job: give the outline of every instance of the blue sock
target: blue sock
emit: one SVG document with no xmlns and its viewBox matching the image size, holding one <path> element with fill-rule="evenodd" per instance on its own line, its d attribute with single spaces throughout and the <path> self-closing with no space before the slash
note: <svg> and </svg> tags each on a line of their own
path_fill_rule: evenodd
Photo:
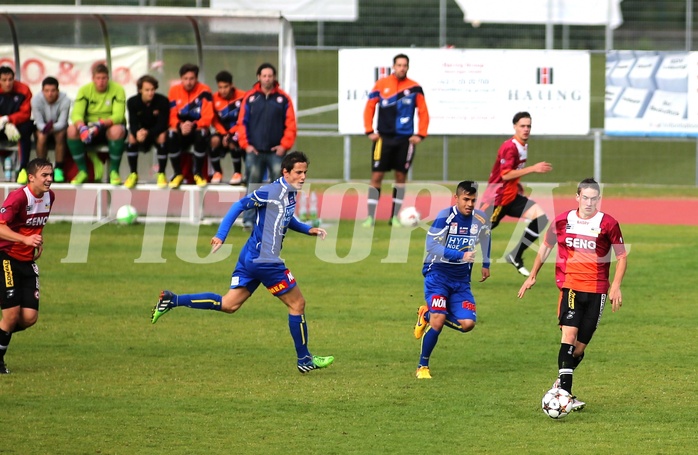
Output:
<svg viewBox="0 0 698 455">
<path fill-rule="evenodd" d="M 298 359 L 302 359 L 311 356 L 307 346 L 308 338 L 308 333 L 307 326 L 304 315 L 293 315 L 289 314 L 289 326 L 291 335 L 293 339 Z"/>
<path fill-rule="evenodd" d="M 429 360 L 430 356 L 438 341 L 438 338 L 441 332 L 429 327 L 422 338 L 422 342 L 419 366 L 429 366 Z"/>
<path fill-rule="evenodd" d="M 214 310 L 220 311 L 221 309 L 222 296 L 214 293 L 199 293 L 195 294 L 187 294 L 175 295 L 173 299 L 173 307 L 184 306 L 195 309 Z"/>
</svg>

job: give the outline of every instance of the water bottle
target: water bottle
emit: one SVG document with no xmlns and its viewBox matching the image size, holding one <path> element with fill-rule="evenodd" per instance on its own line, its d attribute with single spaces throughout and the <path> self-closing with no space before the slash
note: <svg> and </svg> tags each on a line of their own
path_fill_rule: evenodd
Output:
<svg viewBox="0 0 698 455">
<path fill-rule="evenodd" d="M 13 177 L 13 163 L 12 158 L 11 156 L 7 156 L 4 161 L 4 165 L 3 166 L 5 173 L 5 181 L 9 182 L 14 180 Z"/>
</svg>

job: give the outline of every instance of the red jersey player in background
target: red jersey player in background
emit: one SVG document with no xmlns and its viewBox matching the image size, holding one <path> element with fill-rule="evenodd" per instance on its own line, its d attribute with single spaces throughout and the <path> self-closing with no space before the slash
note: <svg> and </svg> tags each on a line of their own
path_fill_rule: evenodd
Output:
<svg viewBox="0 0 698 455">
<path fill-rule="evenodd" d="M 548 230 L 528 277 L 519 290 L 518 297 L 522 298 L 527 290 L 534 286 L 537 274 L 555 245 L 558 246 L 556 280 L 561 290 L 558 308 L 558 320 L 562 333 L 561 345 L 558 356 L 559 377 L 553 385 L 572 393 L 573 372 L 583 359 L 585 350 L 593 335 L 601 318 L 607 298 L 611 301 L 613 312 L 619 310 L 622 304 L 621 284 L 627 267 L 627 255 L 619 223 L 611 216 L 599 211 L 597 207 L 600 199 L 600 186 L 594 179 L 585 179 L 579 183 L 576 196 L 578 208 L 558 215 Z M 611 249 L 617 258 L 614 277 L 609 289 Z M 574 398 L 573 411 L 582 409 L 585 403 Z"/>
<path fill-rule="evenodd" d="M 514 136 L 506 141 L 501 145 L 495 162 L 488 180 L 488 186 L 483 196 L 480 208 L 488 215 L 493 230 L 505 216 L 531 220 L 518 244 L 510 253 L 506 254 L 506 261 L 512 264 L 521 275 L 528 276 L 529 272 L 524 266 L 522 255 L 529 245 L 535 241 L 547 224 L 548 219 L 542 208 L 534 201 L 529 199 L 522 194 L 522 188 L 520 182 L 521 177 L 533 173 L 546 173 L 552 171 L 552 166 L 546 162 L 540 162 L 530 166 L 526 166 L 528 141 L 531 129 L 531 115 L 527 112 L 518 112 L 513 118 Z"/>
<path fill-rule="evenodd" d="M 9 374 L 4 358 L 13 334 L 26 329 L 35 324 L 38 318 L 39 302 L 39 271 L 35 261 L 41 256 L 43 249 L 42 231 L 48 220 L 55 196 L 50 187 L 53 181 L 53 168 L 51 162 L 43 158 L 38 158 L 29 162 L 27 166 L 28 184 L 11 192 L 0 209 L 0 255 L 5 279 L 0 281 L 0 306 L 2 310 L 2 318 L 0 322 L 0 374 Z"/>
<path fill-rule="evenodd" d="M 217 87 L 217 92 L 213 94 L 213 107 L 214 111 L 213 126 L 216 131 L 211 137 L 210 144 L 211 165 L 215 170 L 210 182 L 216 184 L 222 181 L 222 174 L 221 161 L 230 149 L 232 157 L 234 171 L 229 183 L 234 186 L 243 183 L 242 172 L 242 160 L 246 153 L 239 145 L 237 136 L 238 118 L 242 102 L 246 92 L 237 88 L 233 84 L 233 75 L 227 71 L 221 71 L 216 75 Z"/>
</svg>

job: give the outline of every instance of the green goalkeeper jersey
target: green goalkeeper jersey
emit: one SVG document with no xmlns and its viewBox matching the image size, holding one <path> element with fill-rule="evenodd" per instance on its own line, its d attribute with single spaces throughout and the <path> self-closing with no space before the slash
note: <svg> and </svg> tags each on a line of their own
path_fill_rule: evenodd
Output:
<svg viewBox="0 0 698 455">
<path fill-rule="evenodd" d="M 99 121 L 101 119 L 111 119 L 114 124 L 125 124 L 126 97 L 124 88 L 119 84 L 109 80 L 106 91 L 101 93 L 97 92 L 95 84 L 91 82 L 81 87 L 78 92 L 74 104 L 71 119 L 73 123 L 81 121 L 87 124 Z"/>
</svg>

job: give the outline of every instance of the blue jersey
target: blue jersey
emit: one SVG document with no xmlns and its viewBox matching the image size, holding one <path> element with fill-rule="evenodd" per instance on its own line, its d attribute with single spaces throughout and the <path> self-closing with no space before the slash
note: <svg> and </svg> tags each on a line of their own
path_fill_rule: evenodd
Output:
<svg viewBox="0 0 698 455">
<path fill-rule="evenodd" d="M 432 273 L 436 273 L 450 280 L 470 282 L 472 267 L 472 263 L 467 263 L 462 261 L 463 254 L 468 251 L 473 251 L 478 243 L 481 244 L 481 251 L 483 258 L 483 268 L 489 268 L 490 264 L 489 256 L 491 245 L 490 232 L 485 213 L 475 209 L 471 215 L 465 216 L 458 211 L 456 205 L 439 212 L 426 236 L 426 249 L 427 253 L 422 272 L 424 276 Z"/>
<path fill-rule="evenodd" d="M 257 261 L 270 262 L 284 262 L 279 256 L 285 234 L 289 228 L 298 232 L 309 234 L 311 226 L 302 223 L 294 216 L 297 194 L 297 190 L 287 183 L 284 178 L 280 178 L 271 183 L 263 186 L 234 203 L 222 221 L 215 236 L 224 242 L 234 222 L 241 213 L 248 209 L 256 209 L 256 214 L 254 227 L 250 237 L 241 251 L 240 256 Z"/>
</svg>

